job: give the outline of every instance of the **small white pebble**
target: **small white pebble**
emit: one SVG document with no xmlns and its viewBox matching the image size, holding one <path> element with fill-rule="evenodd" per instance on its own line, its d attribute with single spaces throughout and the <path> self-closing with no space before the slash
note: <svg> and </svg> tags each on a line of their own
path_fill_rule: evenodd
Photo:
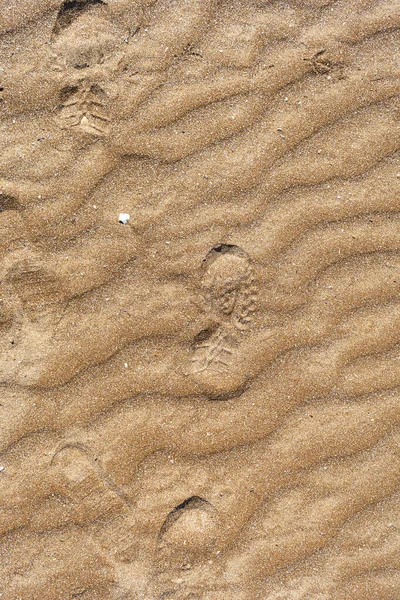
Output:
<svg viewBox="0 0 400 600">
<path fill-rule="evenodd" d="M 125 368 L 128 368 L 128 363 L 124 363 Z"/>
<path fill-rule="evenodd" d="M 93 205 L 93 209 L 97 209 L 97 206 L 95 205 Z"/>
<path fill-rule="evenodd" d="M 126 224 L 128 223 L 130 219 L 130 215 L 126 213 L 120 213 L 119 216 L 119 223 Z"/>
<path fill-rule="evenodd" d="M 4 466 L 0 466 L 0 472 L 4 471 L 5 469 L 5 467 Z"/>
<path fill-rule="evenodd" d="M 169 244 L 170 244 L 170 241 L 167 241 L 164 243 Z"/>
</svg>

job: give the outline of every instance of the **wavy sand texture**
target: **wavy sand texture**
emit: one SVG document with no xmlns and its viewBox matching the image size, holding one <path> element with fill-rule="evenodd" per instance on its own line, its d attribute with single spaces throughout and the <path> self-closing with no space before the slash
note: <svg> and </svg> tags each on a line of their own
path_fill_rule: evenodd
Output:
<svg viewBox="0 0 400 600">
<path fill-rule="evenodd" d="M 0 600 L 395 600 L 400 598 L 400 353 L 400 131 L 399 2 L 392 0 L 0 0 Z M 119 213 L 131 215 L 128 224 L 119 223 Z"/>
</svg>

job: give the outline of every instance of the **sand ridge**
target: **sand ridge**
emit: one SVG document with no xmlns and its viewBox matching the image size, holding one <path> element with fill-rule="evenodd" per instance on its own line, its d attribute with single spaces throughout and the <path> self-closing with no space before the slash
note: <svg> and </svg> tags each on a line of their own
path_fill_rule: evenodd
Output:
<svg viewBox="0 0 400 600">
<path fill-rule="evenodd" d="M 399 89 L 399 8 L 397 0 L 144 0 L 2 1 L 0 5 L 0 587 L 2 600 L 130 599 L 135 600 L 396 600 L 399 595 L 399 505 L 400 336 Z M 128 224 L 119 223 L 119 213 L 131 215 Z"/>
</svg>

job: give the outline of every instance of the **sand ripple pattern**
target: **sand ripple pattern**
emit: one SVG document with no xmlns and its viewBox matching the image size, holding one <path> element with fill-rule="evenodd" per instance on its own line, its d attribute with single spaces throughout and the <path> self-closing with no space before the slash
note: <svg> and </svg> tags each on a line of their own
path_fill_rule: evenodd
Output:
<svg viewBox="0 0 400 600">
<path fill-rule="evenodd" d="M 285 0 L 281 1 L 169 0 L 55 0 L 6 2 L 0 8 L 0 391 L 0 592 L 2 600 L 163 600 L 396 600 L 400 587 L 400 359 L 400 67 L 399 6 L 397 0 Z M 130 223 L 119 224 L 119 213 L 130 213 Z"/>
</svg>

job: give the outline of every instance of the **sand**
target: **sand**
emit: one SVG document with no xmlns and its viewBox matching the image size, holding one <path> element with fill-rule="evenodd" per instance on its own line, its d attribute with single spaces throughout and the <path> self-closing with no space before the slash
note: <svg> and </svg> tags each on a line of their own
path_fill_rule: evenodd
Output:
<svg viewBox="0 0 400 600">
<path fill-rule="evenodd" d="M 394 0 L 0 0 L 0 600 L 400 600 L 400 301 L 400 60 L 400 4 Z"/>
</svg>

